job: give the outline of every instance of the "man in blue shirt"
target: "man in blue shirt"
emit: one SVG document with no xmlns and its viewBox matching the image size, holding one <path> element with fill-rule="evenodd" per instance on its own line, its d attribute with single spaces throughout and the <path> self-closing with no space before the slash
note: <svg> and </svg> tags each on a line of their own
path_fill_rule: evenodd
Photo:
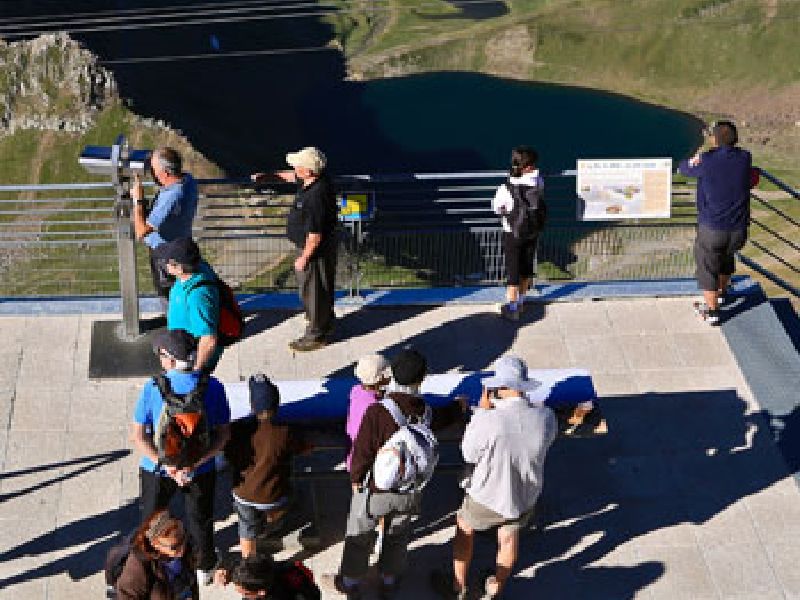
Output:
<svg viewBox="0 0 800 600">
<path fill-rule="evenodd" d="M 213 504 L 215 480 L 215 455 L 223 449 L 230 436 L 230 410 L 222 383 L 210 376 L 202 399 L 205 415 L 211 435 L 207 451 L 190 466 L 182 468 L 160 464 L 154 434 L 164 406 L 163 395 L 154 379 L 146 383 L 136 404 L 130 437 L 142 456 L 140 463 L 140 502 L 143 515 L 148 515 L 157 509 L 167 507 L 173 495 L 179 490 L 183 493 L 186 511 L 187 527 L 194 545 L 198 550 L 198 577 L 201 582 L 209 582 L 216 559 L 213 541 Z M 195 338 L 185 331 L 178 329 L 162 331 L 154 337 L 153 346 L 172 392 L 179 395 L 187 394 L 200 384 L 201 375 L 193 370 L 195 354 L 197 350 Z"/>
<path fill-rule="evenodd" d="M 194 370 L 212 372 L 216 366 L 223 351 L 223 346 L 218 343 L 218 331 L 220 312 L 220 304 L 219 291 L 216 285 L 217 275 L 207 263 L 201 260 L 199 246 L 190 238 L 179 238 L 174 241 L 163 243 L 153 251 L 153 256 L 163 262 L 168 273 L 175 278 L 175 282 L 170 290 L 167 314 L 167 329 L 184 329 L 199 340 Z"/>
<path fill-rule="evenodd" d="M 719 302 L 723 299 L 735 267 L 735 254 L 745 245 L 750 214 L 750 189 L 758 182 L 757 174 L 752 167 L 752 159 L 750 153 L 736 146 L 739 137 L 735 126 L 731 121 L 719 121 L 711 128 L 712 148 L 706 152 L 698 152 L 690 159 L 682 161 L 679 165 L 679 172 L 684 175 L 697 178 L 697 201 L 698 221 L 694 252 L 698 285 L 703 293 L 704 303 L 695 302 L 695 310 L 704 321 L 712 325 L 720 324 Z"/>
<path fill-rule="evenodd" d="M 167 298 L 173 281 L 152 254 L 152 250 L 162 244 L 179 238 L 192 236 L 192 223 L 198 206 L 198 193 L 196 184 L 191 175 L 182 171 L 182 159 L 180 154 L 172 148 L 162 147 L 153 152 L 150 161 L 153 178 L 161 187 L 153 200 L 152 207 L 146 217 L 143 204 L 144 194 L 141 180 L 136 174 L 131 192 L 134 208 L 132 216 L 136 238 L 144 242 L 151 250 L 151 271 L 156 292 L 161 298 Z"/>
</svg>

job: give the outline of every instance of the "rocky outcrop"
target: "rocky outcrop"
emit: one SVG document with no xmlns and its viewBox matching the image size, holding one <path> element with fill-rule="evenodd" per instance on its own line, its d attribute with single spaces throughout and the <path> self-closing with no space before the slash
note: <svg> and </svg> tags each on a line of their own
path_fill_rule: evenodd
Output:
<svg viewBox="0 0 800 600">
<path fill-rule="evenodd" d="M 96 112 L 118 97 L 113 74 L 98 64 L 97 57 L 63 33 L 42 35 L 32 40 L 9 43 L 0 40 L 0 133 L 11 133 L 20 129 L 84 132 L 93 125 Z"/>
</svg>

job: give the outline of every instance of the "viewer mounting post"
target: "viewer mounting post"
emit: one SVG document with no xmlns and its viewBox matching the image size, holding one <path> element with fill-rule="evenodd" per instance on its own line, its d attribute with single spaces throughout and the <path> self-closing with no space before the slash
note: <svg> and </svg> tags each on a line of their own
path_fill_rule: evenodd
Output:
<svg viewBox="0 0 800 600">
<path fill-rule="evenodd" d="M 131 150 L 123 134 L 119 135 L 112 146 L 88 146 L 82 151 L 79 162 L 88 172 L 110 178 L 110 184 L 114 190 L 115 201 L 113 207 L 115 230 L 117 242 L 122 321 L 110 321 L 100 320 L 93 323 L 88 375 L 90 379 L 116 378 L 148 375 L 158 371 L 159 364 L 151 348 L 151 333 L 158 326 L 153 322 L 140 322 L 136 262 L 137 264 L 135 230 L 131 215 L 134 207 L 130 192 L 133 173 L 143 174 L 149 164 L 150 151 L 146 150 Z"/>
<path fill-rule="evenodd" d="M 111 174 L 115 192 L 115 203 L 114 207 L 118 252 L 120 289 L 122 305 L 122 336 L 127 342 L 136 338 L 141 334 L 139 318 L 135 238 L 134 226 L 131 219 L 132 203 L 130 192 L 130 172 L 125 172 L 123 166 L 128 164 L 130 149 L 124 136 L 120 134 L 111 149 Z"/>
<path fill-rule="evenodd" d="M 119 334 L 123 341 L 132 341 L 138 338 L 142 333 L 140 324 L 137 282 L 135 230 L 131 218 L 133 207 L 130 191 L 131 178 L 134 172 L 143 173 L 148 163 L 150 151 L 144 150 L 131 150 L 124 135 L 120 133 L 113 146 L 88 146 L 82 151 L 79 162 L 89 173 L 110 176 L 115 195 L 114 212 L 115 227 L 117 240 L 120 290 L 122 305 L 122 321 Z"/>
</svg>

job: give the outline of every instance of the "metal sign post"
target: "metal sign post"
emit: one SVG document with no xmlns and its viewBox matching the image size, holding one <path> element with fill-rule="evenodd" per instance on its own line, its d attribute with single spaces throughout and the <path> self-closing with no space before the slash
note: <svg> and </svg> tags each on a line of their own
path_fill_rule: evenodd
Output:
<svg viewBox="0 0 800 600">
<path fill-rule="evenodd" d="M 351 244 L 349 251 L 348 271 L 350 279 L 349 284 L 349 293 L 346 299 L 348 303 L 358 303 L 363 301 L 361 294 L 361 280 L 363 276 L 361 269 L 361 256 L 366 235 L 364 223 L 374 219 L 376 210 L 376 203 L 374 193 L 360 191 L 358 192 L 343 192 L 337 199 L 340 220 L 349 231 L 349 237 Z"/>
<path fill-rule="evenodd" d="M 111 149 L 111 175 L 116 197 L 114 209 L 116 225 L 119 267 L 119 275 L 122 311 L 121 338 L 126 341 L 131 341 L 139 337 L 141 333 L 139 318 L 135 238 L 135 232 L 131 217 L 133 205 L 130 193 L 130 175 L 122 168 L 129 162 L 129 146 L 124 136 L 120 135 Z"/>
</svg>

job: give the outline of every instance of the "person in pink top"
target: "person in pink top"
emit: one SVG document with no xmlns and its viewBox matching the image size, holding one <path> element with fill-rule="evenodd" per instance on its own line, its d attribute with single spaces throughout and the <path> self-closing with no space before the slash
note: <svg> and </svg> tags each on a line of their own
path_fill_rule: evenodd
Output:
<svg viewBox="0 0 800 600">
<path fill-rule="evenodd" d="M 350 447 L 346 459 L 346 464 L 349 472 L 351 463 L 353 443 L 357 436 L 362 419 L 368 407 L 382 398 L 384 389 L 390 380 L 390 366 L 386 359 L 379 354 L 371 354 L 360 358 L 355 368 L 355 374 L 360 382 L 351 389 L 350 400 L 346 425 L 346 432 L 350 441 Z"/>
</svg>

